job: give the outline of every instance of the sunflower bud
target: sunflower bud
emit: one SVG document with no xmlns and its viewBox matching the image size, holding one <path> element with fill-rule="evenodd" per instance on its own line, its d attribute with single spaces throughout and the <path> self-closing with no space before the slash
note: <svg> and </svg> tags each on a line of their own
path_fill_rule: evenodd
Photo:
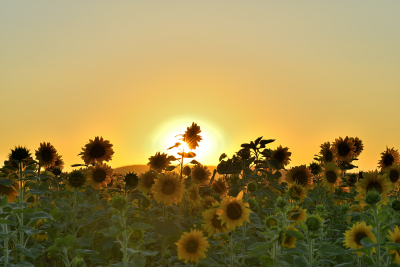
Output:
<svg viewBox="0 0 400 267">
<path fill-rule="evenodd" d="M 265 219 L 265 224 L 268 228 L 272 229 L 272 227 L 274 227 L 278 225 L 278 221 L 276 217 L 270 216 Z"/>
<path fill-rule="evenodd" d="M 127 203 L 127 201 L 125 197 L 121 195 L 117 195 L 113 197 L 110 202 L 111 207 L 112 207 L 118 210 L 122 211 L 125 207 Z"/>
<path fill-rule="evenodd" d="M 60 168 L 56 167 L 52 168 L 51 172 L 56 176 L 59 176 L 62 172 Z"/>
<path fill-rule="evenodd" d="M 74 262 L 73 265 L 77 267 L 86 267 L 86 266 L 85 262 L 83 258 L 78 256 L 79 257 L 77 257 L 72 261 Z"/>
<path fill-rule="evenodd" d="M 400 201 L 399 199 L 395 199 L 394 201 L 393 199 L 392 206 L 393 210 L 397 211 L 398 213 L 400 210 Z"/>
<path fill-rule="evenodd" d="M 378 203 L 381 199 L 381 195 L 375 190 L 370 190 L 366 195 L 366 197 L 365 202 L 370 205 L 374 205 Z"/>
<path fill-rule="evenodd" d="M 257 189 L 257 184 L 253 182 L 250 182 L 247 187 L 248 191 L 251 192 L 255 192 Z"/>
<path fill-rule="evenodd" d="M 134 229 L 136 230 L 133 230 L 130 237 L 132 241 L 137 242 L 141 240 L 142 238 L 143 240 L 144 234 L 143 230 L 138 229 Z"/>
<path fill-rule="evenodd" d="M 286 208 L 285 207 L 287 204 L 286 199 L 285 201 L 282 197 L 278 197 L 276 200 L 276 207 L 278 207 L 280 209 Z"/>
<path fill-rule="evenodd" d="M 310 215 L 312 216 L 308 216 L 305 223 L 309 231 L 316 231 L 320 229 L 322 225 L 322 222 L 320 217 L 316 215 Z"/>
<path fill-rule="evenodd" d="M 259 206 L 258 202 L 254 199 L 252 198 L 253 199 L 249 199 L 248 201 L 250 209 L 254 212 L 258 212 L 259 210 Z"/>
<path fill-rule="evenodd" d="M 141 199 L 141 207 L 144 208 L 148 208 L 151 204 L 150 200 L 148 198 L 145 198 Z"/>
<path fill-rule="evenodd" d="M 167 249 L 164 253 L 164 258 L 167 259 L 168 259 L 172 256 L 170 251 L 168 250 Z"/>
<path fill-rule="evenodd" d="M 127 188 L 133 189 L 137 187 L 139 182 L 139 178 L 137 174 L 135 173 L 129 172 L 125 174 L 124 179 L 125 183 Z"/>
<path fill-rule="evenodd" d="M 317 205 L 316 208 L 317 213 L 320 214 L 326 213 L 324 212 L 326 211 L 324 205 Z"/>
</svg>

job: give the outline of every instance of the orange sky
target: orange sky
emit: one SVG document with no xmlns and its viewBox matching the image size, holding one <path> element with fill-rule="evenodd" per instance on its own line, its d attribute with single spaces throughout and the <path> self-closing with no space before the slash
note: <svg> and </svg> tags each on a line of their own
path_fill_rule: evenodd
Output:
<svg viewBox="0 0 400 267">
<path fill-rule="evenodd" d="M 239 149 L 240 144 L 260 137 L 277 139 L 269 148 L 275 148 L 279 145 L 288 146 L 292 154 L 291 166 L 309 164 L 323 142 L 333 141 L 340 136 L 357 136 L 363 140 L 365 148 L 357 163 L 363 171 L 375 169 L 381 153 L 388 147 L 400 148 L 400 125 L 397 121 L 400 113 L 400 49 L 400 1 L 377 2 L 373 1 L 252 1 L 74 1 L 60 2 L 38 1 L 1 1 L 0 6 L 0 87 L 1 92 L 0 117 L 0 162 L 4 161 L 14 145 L 26 145 L 32 152 L 39 147 L 40 142 L 51 142 L 63 157 L 67 166 L 83 162 L 77 155 L 88 141 L 96 136 L 102 136 L 113 144 L 115 153 L 110 166 L 115 167 L 131 164 L 144 164 L 156 151 L 166 152 L 171 135 L 179 134 L 194 121 L 200 125 L 209 141 L 203 145 L 211 148 L 198 159 L 207 165 L 216 165 L 220 154 L 224 152 L 230 155 Z"/>
</svg>

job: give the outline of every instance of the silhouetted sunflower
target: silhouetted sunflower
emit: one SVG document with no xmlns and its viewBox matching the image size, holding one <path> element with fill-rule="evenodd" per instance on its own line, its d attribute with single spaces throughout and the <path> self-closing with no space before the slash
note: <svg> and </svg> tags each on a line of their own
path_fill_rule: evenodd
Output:
<svg viewBox="0 0 400 267">
<path fill-rule="evenodd" d="M 150 166 L 150 169 L 160 172 L 164 169 L 168 167 L 170 165 L 172 158 L 175 158 L 172 156 L 168 156 L 167 154 L 158 152 L 155 155 L 150 157 L 149 159 L 149 163 L 146 164 Z"/>
<path fill-rule="evenodd" d="M 190 166 L 186 165 L 182 170 L 182 174 L 188 176 L 191 174 L 191 170 Z"/>
<path fill-rule="evenodd" d="M 36 156 L 37 161 L 38 159 L 39 164 L 45 168 L 50 167 L 54 164 L 58 156 L 57 151 L 54 147 L 54 146 L 49 143 L 43 142 L 44 143 L 40 143 L 40 146 L 38 150 L 37 149 L 35 154 Z"/>
<path fill-rule="evenodd" d="M 290 148 L 286 147 L 284 148 L 280 145 L 276 150 L 272 152 L 272 158 L 276 160 L 279 164 L 279 166 L 281 169 L 288 165 L 290 161 L 290 157 L 292 153 L 287 151 Z"/>
<path fill-rule="evenodd" d="M 15 202 L 19 191 L 19 182 L 11 179 L 13 182 L 11 187 L 0 184 L 0 196 L 7 196 L 8 198 L 8 202 Z"/>
<path fill-rule="evenodd" d="M 323 166 L 322 177 L 322 184 L 325 188 L 331 192 L 332 192 L 337 188 L 339 187 L 341 180 L 340 175 L 340 171 L 341 171 L 339 167 L 337 167 L 335 163 L 329 162 L 331 163 L 327 163 Z"/>
<path fill-rule="evenodd" d="M 292 224 L 296 224 L 299 222 L 305 222 L 307 217 L 306 209 L 303 209 L 297 206 L 293 206 L 287 213 L 287 219 L 293 221 Z"/>
<path fill-rule="evenodd" d="M 200 128 L 194 121 L 190 127 L 187 127 L 187 129 L 183 135 L 182 139 L 180 140 L 185 141 L 189 148 L 190 149 L 195 149 L 199 146 L 198 143 L 199 142 L 203 139 L 202 138 L 199 134 L 201 132 Z"/>
<path fill-rule="evenodd" d="M 80 170 L 73 170 L 68 176 L 66 182 L 66 188 L 71 191 L 75 191 L 74 190 L 76 187 L 77 189 L 85 184 L 86 180 L 86 177 L 84 173 Z"/>
<path fill-rule="evenodd" d="M 225 196 L 228 192 L 228 185 L 224 179 L 220 178 L 215 180 L 214 181 L 211 186 L 211 188 L 215 194 L 219 195 L 221 198 Z"/>
<path fill-rule="evenodd" d="M 388 179 L 386 174 L 381 175 L 376 171 L 372 171 L 368 172 L 363 172 L 363 179 L 359 180 L 356 184 L 356 190 L 358 191 L 358 195 L 354 198 L 362 203 L 360 204 L 365 204 L 365 198 L 367 193 L 371 190 L 375 189 L 381 196 L 381 201 L 385 206 L 389 202 L 388 193 L 393 189 L 392 184 Z"/>
<path fill-rule="evenodd" d="M 379 165 L 382 169 L 383 170 L 388 167 L 389 167 L 394 164 L 399 163 L 400 163 L 400 156 L 398 150 L 394 150 L 394 148 L 389 149 L 387 148 L 386 147 L 386 151 L 381 153 L 381 159 L 378 163 Z"/>
<path fill-rule="evenodd" d="M 152 192 L 151 189 L 153 185 L 158 174 L 157 172 L 153 170 L 150 170 L 141 175 L 137 189 L 139 190 L 145 194 L 149 194 Z"/>
<path fill-rule="evenodd" d="M 124 177 L 124 181 L 127 188 L 132 189 L 136 188 L 137 187 L 139 182 L 139 178 L 137 174 L 136 173 L 128 172 L 127 172 Z"/>
<path fill-rule="evenodd" d="M 18 146 L 18 147 L 16 146 L 14 150 L 11 150 L 11 152 L 9 155 L 9 160 L 14 160 L 18 162 L 20 162 L 28 159 L 31 155 L 29 151 L 26 147 Z"/>
<path fill-rule="evenodd" d="M 279 237 L 280 242 L 282 247 L 287 249 L 291 248 L 295 248 L 296 240 L 297 240 L 295 237 L 288 234 L 284 231 L 282 231 Z M 290 225 L 288 227 L 287 225 L 286 231 L 290 230 L 297 231 L 298 231 L 294 226 Z"/>
<path fill-rule="evenodd" d="M 62 158 L 62 156 L 58 155 L 57 156 L 57 157 L 53 165 L 49 168 L 48 169 L 48 170 L 52 170 L 53 168 L 57 168 L 61 170 L 63 170 L 64 166 L 64 162 Z"/>
<path fill-rule="evenodd" d="M 193 184 L 187 189 L 186 194 L 186 199 L 189 203 L 190 207 L 193 209 L 201 206 L 202 199 L 200 195 L 199 194 L 199 189 L 197 185 L 195 184 Z"/>
<path fill-rule="evenodd" d="M 216 204 L 219 202 L 212 196 L 205 196 L 203 200 L 203 206 L 208 209 L 209 208 L 210 208 L 214 205 L 212 204 Z"/>
<path fill-rule="evenodd" d="M 88 172 L 87 179 L 87 184 L 91 186 L 93 189 L 97 189 L 106 188 L 108 183 L 112 182 L 111 181 L 112 170 L 111 167 L 105 164 L 99 162 L 95 164 L 95 166 L 90 167 Z"/>
<path fill-rule="evenodd" d="M 82 154 L 82 158 L 86 164 L 90 164 L 91 163 L 107 161 L 111 160 L 112 156 L 114 152 L 112 148 L 113 145 L 107 140 L 103 140 L 103 137 L 99 137 L 97 136 L 94 140 L 90 139 L 89 141 L 82 150 L 84 151 L 80 154 Z"/>
<path fill-rule="evenodd" d="M 364 148 L 364 146 L 362 142 L 362 140 L 357 137 L 353 138 L 351 138 L 354 143 L 354 145 L 356 148 L 354 152 L 355 153 L 354 157 L 358 157 L 360 155 Z"/>
<path fill-rule="evenodd" d="M 366 237 L 371 239 L 374 243 L 376 243 L 376 239 L 375 235 L 371 232 L 372 226 L 367 226 L 365 221 L 362 222 L 358 222 L 352 226 L 352 228 L 344 233 L 344 237 L 345 239 L 343 242 L 346 248 L 356 249 L 363 248 L 363 245 L 361 244 L 361 240 Z M 362 255 L 362 251 L 358 251 L 356 252 L 359 257 Z M 375 248 L 373 248 L 373 253 L 375 250 Z"/>
<path fill-rule="evenodd" d="M 399 183 L 400 173 L 400 164 L 396 163 L 385 169 L 385 173 L 386 173 L 390 181 L 392 182 L 393 188 L 397 188 Z"/>
<path fill-rule="evenodd" d="M 182 199 L 183 191 L 182 193 L 183 188 L 183 184 L 181 179 L 176 173 L 172 172 L 166 172 L 158 175 L 155 183 L 151 188 L 154 194 L 154 198 L 157 202 L 171 207 L 173 203 L 179 203 Z"/>
<path fill-rule="evenodd" d="M 226 223 L 228 230 L 235 230 L 236 227 L 241 227 L 245 221 L 250 223 L 249 216 L 252 211 L 248 208 L 249 204 L 242 201 L 243 192 L 240 192 L 237 197 L 227 197 L 222 201 L 221 206 L 216 213 L 220 216 L 219 218 L 224 225 Z"/>
<path fill-rule="evenodd" d="M 292 199 L 294 201 L 301 201 L 305 199 L 307 195 L 307 189 L 300 185 L 296 183 L 294 183 L 290 185 L 288 189 L 287 194 L 291 200 Z"/>
<path fill-rule="evenodd" d="M 346 136 L 346 138 L 338 137 L 340 138 L 336 139 L 332 146 L 333 146 L 333 150 L 335 155 L 337 159 L 341 161 L 348 162 L 354 158 L 355 154 L 356 147 L 354 145 L 354 141 L 353 139 Z"/>
<path fill-rule="evenodd" d="M 307 190 L 310 189 L 313 184 L 312 176 L 311 171 L 305 166 L 307 165 L 302 165 L 289 169 L 291 170 L 287 172 L 286 177 L 286 181 L 289 183 L 296 183 L 306 188 Z"/>
<path fill-rule="evenodd" d="M 178 260 L 184 260 L 186 264 L 188 261 L 198 263 L 200 258 L 206 258 L 206 254 L 205 254 L 210 246 L 207 238 L 203 236 L 203 232 L 199 230 L 192 230 L 189 232 L 184 232 L 179 241 L 175 243 L 177 247 L 178 255 Z"/>
<path fill-rule="evenodd" d="M 400 230 L 398 226 L 396 226 L 393 232 L 389 230 L 388 229 L 389 235 L 387 235 L 387 236 L 393 243 L 400 244 Z M 389 251 L 391 252 L 389 253 L 394 254 L 394 262 L 399 265 L 400 265 L 400 250 L 398 249 L 393 249 Z"/>
<path fill-rule="evenodd" d="M 320 152 L 318 153 L 321 155 L 319 159 L 322 163 L 330 162 L 334 162 L 336 158 L 334 152 L 333 153 L 333 148 L 330 143 L 331 142 L 326 142 L 320 146 L 321 148 Z"/>
<path fill-rule="evenodd" d="M 205 184 L 209 181 L 211 173 L 209 171 L 206 166 L 202 165 L 196 165 L 192 168 L 191 173 L 192 181 L 195 183 L 200 185 Z"/>
<path fill-rule="evenodd" d="M 223 225 L 220 219 L 219 220 L 219 215 L 217 214 L 218 208 L 212 208 L 202 213 L 202 215 L 204 224 L 203 225 L 203 229 L 207 232 L 209 237 L 215 234 L 222 232 L 224 233 L 228 232 L 228 229 L 224 223 Z"/>
</svg>

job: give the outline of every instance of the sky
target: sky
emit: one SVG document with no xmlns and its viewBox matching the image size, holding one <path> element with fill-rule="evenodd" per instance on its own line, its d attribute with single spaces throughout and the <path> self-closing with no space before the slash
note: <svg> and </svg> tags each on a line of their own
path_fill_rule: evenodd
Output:
<svg viewBox="0 0 400 267">
<path fill-rule="evenodd" d="M 400 97 L 400 1 L 234 1 L 104 1 L 0 1 L 0 163 L 5 160 L 11 149 L 18 145 L 26 146 L 33 154 L 42 142 L 51 142 L 64 160 L 68 171 L 70 165 L 84 162 L 78 155 L 84 145 L 99 135 L 112 143 L 115 154 L 110 164 L 113 168 L 133 164 L 144 164 L 157 152 L 176 153 L 166 148 L 173 145 L 175 135 L 180 134 L 194 122 L 200 125 L 204 139 L 199 146 L 198 161 L 208 165 L 217 165 L 221 153 L 232 155 L 242 144 L 262 136 L 266 139 L 277 139 L 268 148 L 275 149 L 278 145 L 287 146 L 292 153 L 290 167 L 311 163 L 321 144 L 345 136 L 358 137 L 363 141 L 364 149 L 357 164 L 364 171 L 376 169 L 382 152 L 388 148 L 400 149 L 399 101 Z"/>
</svg>

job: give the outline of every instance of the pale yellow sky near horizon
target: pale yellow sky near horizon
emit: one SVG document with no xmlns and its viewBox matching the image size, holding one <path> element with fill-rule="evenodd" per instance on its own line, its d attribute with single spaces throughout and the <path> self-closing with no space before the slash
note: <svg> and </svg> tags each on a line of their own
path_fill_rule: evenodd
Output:
<svg viewBox="0 0 400 267">
<path fill-rule="evenodd" d="M 69 171 L 71 164 L 83 163 L 78 155 L 85 144 L 96 136 L 102 136 L 113 144 L 115 153 L 110 165 L 116 167 L 132 164 L 146 164 L 157 151 L 166 152 L 172 138 L 196 121 L 202 128 L 205 139 L 198 160 L 208 165 L 217 165 L 221 152 L 231 155 L 240 148 L 240 144 L 260 137 L 276 139 L 269 147 L 273 149 L 280 145 L 287 146 L 292 154 L 290 166 L 309 164 L 322 143 L 346 136 L 362 138 L 365 148 L 358 161 L 359 170 L 374 170 L 382 152 L 388 147 L 400 148 L 400 124 L 396 122 L 400 113 L 400 1 L 147 1 L 97 1 L 0 1 L 0 89 L 2 102 L 0 106 L 0 162 L 2 163 L 15 145 L 27 146 L 33 153 L 41 142 L 51 142 L 63 157 Z"/>
</svg>

